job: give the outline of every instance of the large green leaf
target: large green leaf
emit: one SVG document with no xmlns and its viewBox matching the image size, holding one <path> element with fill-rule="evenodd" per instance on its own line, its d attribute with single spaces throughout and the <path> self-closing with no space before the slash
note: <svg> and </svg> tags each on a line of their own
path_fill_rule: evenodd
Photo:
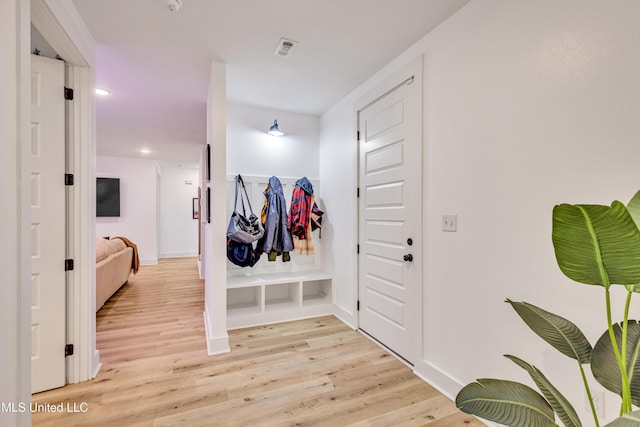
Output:
<svg viewBox="0 0 640 427">
<path fill-rule="evenodd" d="M 640 229 L 640 191 L 638 191 L 633 197 L 627 206 L 629 212 L 636 225 L 636 227 Z M 626 285 L 627 290 L 631 292 L 640 293 L 640 284 L 633 285 Z"/>
<path fill-rule="evenodd" d="M 508 299 L 505 301 L 510 303 L 517 313 L 532 330 L 543 339 L 563 354 L 571 358 L 575 359 L 582 364 L 589 363 L 591 358 L 592 347 L 584 335 L 575 324 L 564 318 L 534 306 L 525 302 L 515 302 Z"/>
<path fill-rule="evenodd" d="M 612 422 L 606 425 L 605 427 L 640 427 L 640 411 L 636 411 L 627 413 L 618 418 Z"/>
<path fill-rule="evenodd" d="M 552 236 L 557 262 L 562 272 L 570 278 L 580 283 L 605 286 L 612 284 L 620 284 L 624 285 L 640 283 L 640 232 L 626 207 L 618 201 L 614 201 L 610 207 L 598 205 L 574 205 L 564 204 L 555 206 L 553 213 L 553 227 Z"/>
<path fill-rule="evenodd" d="M 615 393 L 622 396 L 622 378 L 611 342 L 609 332 L 605 331 L 594 347 L 592 354 L 591 367 L 594 377 L 602 386 Z M 629 320 L 628 325 L 626 355 L 627 375 L 628 373 L 631 389 L 631 400 L 634 405 L 640 406 L 640 323 L 634 320 Z M 621 353 L 622 333 L 621 324 L 614 324 L 613 327 L 615 338 Z"/>
<path fill-rule="evenodd" d="M 553 410 L 549 404 L 539 393 L 527 386 L 516 382 L 494 379 L 478 379 L 477 382 L 465 386 L 458 394 L 456 398 L 456 406 L 464 412 L 478 416 L 485 419 L 493 421 L 513 427 L 537 427 L 556 426 Z"/>
<path fill-rule="evenodd" d="M 627 208 L 629 212 L 637 227 L 640 229 L 640 191 L 638 191 L 633 197 L 629 203 L 628 202 Z"/>
<path fill-rule="evenodd" d="M 582 426 L 581 422 L 574 408 L 568 400 L 551 383 L 542 372 L 532 365 L 512 355 L 504 355 L 508 358 L 527 371 L 535 383 L 555 412 L 566 427 L 577 427 Z"/>
</svg>

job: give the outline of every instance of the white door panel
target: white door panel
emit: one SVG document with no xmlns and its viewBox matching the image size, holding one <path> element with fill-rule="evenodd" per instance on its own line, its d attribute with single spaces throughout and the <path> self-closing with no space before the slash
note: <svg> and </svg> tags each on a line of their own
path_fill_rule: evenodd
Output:
<svg viewBox="0 0 640 427">
<path fill-rule="evenodd" d="M 367 278 L 372 277 L 377 277 L 385 280 L 389 284 L 391 284 L 404 289 L 404 263 L 395 259 L 369 253 L 370 254 L 366 254 L 366 258 Z"/>
<path fill-rule="evenodd" d="M 421 193 L 422 160 L 421 139 L 421 89 L 418 84 L 401 84 L 385 95 L 358 111 L 359 149 L 359 242 L 361 250 L 359 257 L 359 328 L 410 362 L 415 361 L 419 354 L 421 311 Z M 408 261 L 403 258 L 411 253 L 414 261 Z"/>
<path fill-rule="evenodd" d="M 371 288 L 367 290 L 368 304 L 368 310 L 380 317 L 382 321 L 387 321 L 397 328 L 402 329 L 405 323 L 404 319 L 405 303 L 399 299 L 394 299 L 385 292 L 379 292 Z"/>
<path fill-rule="evenodd" d="M 396 182 L 387 182 L 375 185 L 367 185 L 365 197 L 367 200 L 367 208 L 404 207 L 405 195 L 405 181 L 398 181 Z"/>
<path fill-rule="evenodd" d="M 367 108 L 368 112 L 363 122 L 364 136 L 366 141 L 371 141 L 382 136 L 383 133 L 387 133 L 394 127 L 404 124 L 405 120 L 405 106 L 403 96 L 398 92 L 386 94 L 384 103 L 377 102 Z"/>
<path fill-rule="evenodd" d="M 31 359 L 32 393 L 63 386 L 65 382 L 65 313 L 66 277 L 64 268 L 66 239 L 65 230 L 65 188 L 64 184 L 65 162 L 64 73 L 64 62 L 32 55 L 31 95 L 31 209 L 32 221 L 31 232 L 32 254 L 32 355 Z"/>
<path fill-rule="evenodd" d="M 382 278 L 371 275 L 367 276 L 367 287 L 369 292 L 377 292 L 381 294 L 385 294 L 389 298 L 398 301 L 402 301 L 403 295 L 406 291 L 404 287 L 396 282 L 390 282 Z"/>
<path fill-rule="evenodd" d="M 384 221 L 368 220 L 365 228 L 366 238 L 369 243 L 383 243 L 395 245 L 399 247 L 403 247 L 404 223 L 399 221 L 390 221 L 388 220 Z"/>
<path fill-rule="evenodd" d="M 399 166 L 404 162 L 404 144 L 402 140 L 400 140 L 390 144 L 384 145 L 379 148 L 368 151 L 365 157 L 365 172 L 368 174 L 385 171 L 385 170 Z"/>
</svg>

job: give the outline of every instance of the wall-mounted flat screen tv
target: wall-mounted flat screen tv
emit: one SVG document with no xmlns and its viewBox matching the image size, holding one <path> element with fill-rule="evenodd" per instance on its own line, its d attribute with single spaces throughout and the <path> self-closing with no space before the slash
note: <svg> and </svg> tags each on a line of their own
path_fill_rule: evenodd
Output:
<svg viewBox="0 0 640 427">
<path fill-rule="evenodd" d="M 120 217 L 120 182 L 119 178 L 101 178 L 97 178 L 96 191 L 96 217 Z"/>
</svg>

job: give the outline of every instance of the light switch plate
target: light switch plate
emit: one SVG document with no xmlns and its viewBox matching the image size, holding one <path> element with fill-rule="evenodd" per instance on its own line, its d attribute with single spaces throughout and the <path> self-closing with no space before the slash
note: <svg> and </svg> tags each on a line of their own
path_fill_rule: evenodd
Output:
<svg viewBox="0 0 640 427">
<path fill-rule="evenodd" d="M 456 232 L 457 230 L 457 215 L 443 215 L 442 218 L 442 230 L 445 231 L 452 232 Z"/>
</svg>

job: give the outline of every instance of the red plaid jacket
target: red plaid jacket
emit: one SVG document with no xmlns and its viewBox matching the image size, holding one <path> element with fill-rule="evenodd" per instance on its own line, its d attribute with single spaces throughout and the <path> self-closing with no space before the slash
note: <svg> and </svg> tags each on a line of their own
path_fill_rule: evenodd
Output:
<svg viewBox="0 0 640 427">
<path fill-rule="evenodd" d="M 292 234 L 302 240 L 306 239 L 306 235 L 310 220 L 310 214 L 313 203 L 313 195 L 306 193 L 301 187 L 296 186 L 293 191 L 290 209 L 288 219 L 288 227 Z"/>
</svg>

